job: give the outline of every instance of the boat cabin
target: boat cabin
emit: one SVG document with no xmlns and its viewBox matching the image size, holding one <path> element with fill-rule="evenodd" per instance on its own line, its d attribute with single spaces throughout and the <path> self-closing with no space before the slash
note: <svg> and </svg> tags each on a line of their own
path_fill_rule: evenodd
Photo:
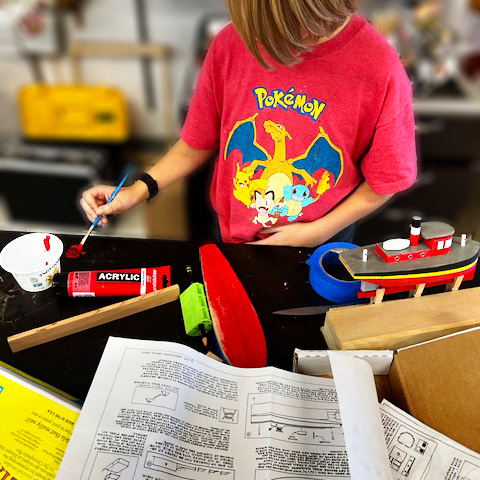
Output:
<svg viewBox="0 0 480 480">
<path fill-rule="evenodd" d="M 376 244 L 376 252 L 385 262 L 390 263 L 415 260 L 449 253 L 453 240 L 454 229 L 451 225 L 441 222 L 422 222 L 418 217 L 414 217 L 410 234 L 410 241 L 406 239 L 396 239 L 387 241 L 382 244 Z"/>
</svg>

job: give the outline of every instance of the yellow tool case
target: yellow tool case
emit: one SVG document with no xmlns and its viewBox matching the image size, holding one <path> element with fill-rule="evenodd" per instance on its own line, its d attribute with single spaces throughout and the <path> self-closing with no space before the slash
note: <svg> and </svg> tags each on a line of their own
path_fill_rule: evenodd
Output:
<svg viewBox="0 0 480 480">
<path fill-rule="evenodd" d="M 62 85 L 48 85 L 32 84 L 22 88 L 19 93 L 19 100 L 23 132 L 25 138 L 35 140 L 79 141 L 104 143 L 113 142 L 122 142 L 127 140 L 129 134 L 127 112 L 124 98 L 120 92 L 112 88 L 104 86 Z"/>
</svg>

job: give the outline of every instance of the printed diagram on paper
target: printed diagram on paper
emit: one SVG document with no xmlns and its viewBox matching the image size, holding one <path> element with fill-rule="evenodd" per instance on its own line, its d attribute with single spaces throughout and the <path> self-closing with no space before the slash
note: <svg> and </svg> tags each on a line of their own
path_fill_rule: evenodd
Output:
<svg viewBox="0 0 480 480">
<path fill-rule="evenodd" d="M 390 462 L 394 480 L 480 480 L 480 456 L 428 427 L 392 405 L 388 402 L 384 401 L 381 406 L 381 414 Z"/>
<path fill-rule="evenodd" d="M 145 463 L 147 469 L 172 475 L 185 480 L 190 479 L 194 480 L 196 479 L 221 480 L 235 480 L 235 474 L 234 470 L 221 468 L 213 468 L 191 464 L 185 462 L 173 460 L 167 456 L 160 455 L 152 452 L 147 452 Z"/>
<path fill-rule="evenodd" d="M 465 461 L 462 466 L 461 470 L 460 471 L 459 480 L 480 480 L 480 465 L 475 465 L 467 461 Z"/>
<path fill-rule="evenodd" d="M 117 339 L 110 339 L 83 409 L 79 425 L 67 451 L 57 480 L 240 480 L 248 478 L 254 480 L 280 479 L 285 480 L 343 480 L 349 478 L 348 462 L 335 388 L 331 379 L 317 379 L 274 369 L 240 370 L 216 362 L 186 347 L 170 343 Z"/>
<path fill-rule="evenodd" d="M 224 423 L 228 423 L 237 424 L 239 419 L 239 410 L 232 408 L 221 407 L 220 410 L 220 416 L 219 421 Z"/>
<path fill-rule="evenodd" d="M 95 458 L 95 460 L 88 480 L 134 480 L 135 471 L 138 458 L 131 456 L 98 452 Z"/>
<path fill-rule="evenodd" d="M 305 401 L 297 404 L 292 404 L 290 399 L 274 394 L 248 394 L 246 434 L 246 438 L 272 438 L 293 443 L 316 445 L 323 444 L 341 446 L 345 446 L 339 409 L 336 403 L 326 404 Z"/>
<path fill-rule="evenodd" d="M 397 478 L 402 479 L 410 478 L 414 466 L 417 471 L 422 470 L 426 471 L 437 446 L 437 443 L 432 440 L 426 440 L 424 434 L 418 430 L 412 427 L 400 424 L 397 420 L 385 414 L 382 414 L 382 420 L 385 431 L 389 456 L 390 466 Z"/>
<path fill-rule="evenodd" d="M 137 404 L 149 405 L 169 409 L 175 411 L 178 400 L 178 393 L 172 391 L 161 387 L 157 388 L 136 387 L 132 403 Z"/>
</svg>

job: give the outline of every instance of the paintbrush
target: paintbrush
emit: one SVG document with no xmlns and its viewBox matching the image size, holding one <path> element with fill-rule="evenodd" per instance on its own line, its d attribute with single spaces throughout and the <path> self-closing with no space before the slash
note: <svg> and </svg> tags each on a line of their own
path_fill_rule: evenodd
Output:
<svg viewBox="0 0 480 480">
<path fill-rule="evenodd" d="M 99 215 L 92 223 L 92 224 L 79 244 L 71 246 L 68 250 L 66 254 L 67 258 L 76 258 L 85 253 L 82 252 L 84 244 L 88 238 L 103 216 Z M 124 175 L 112 194 L 109 198 L 106 203 L 107 204 L 111 203 L 114 199 L 119 191 L 122 187 L 131 173 L 134 171 L 134 166 L 130 165 L 126 167 Z"/>
</svg>

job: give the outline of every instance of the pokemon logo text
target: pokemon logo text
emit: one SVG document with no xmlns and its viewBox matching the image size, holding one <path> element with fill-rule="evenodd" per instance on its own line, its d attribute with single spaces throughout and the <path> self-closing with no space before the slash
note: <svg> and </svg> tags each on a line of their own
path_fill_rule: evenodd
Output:
<svg viewBox="0 0 480 480">
<path fill-rule="evenodd" d="M 322 102 L 315 98 L 308 99 L 306 94 L 295 93 L 294 86 L 285 92 L 280 89 L 273 90 L 269 93 L 267 89 L 263 87 L 256 87 L 253 91 L 257 104 L 258 109 L 262 110 L 266 108 L 274 109 L 279 108 L 286 110 L 292 109 L 303 115 L 309 116 L 312 120 L 317 121 L 326 107 L 326 103 Z"/>
</svg>

